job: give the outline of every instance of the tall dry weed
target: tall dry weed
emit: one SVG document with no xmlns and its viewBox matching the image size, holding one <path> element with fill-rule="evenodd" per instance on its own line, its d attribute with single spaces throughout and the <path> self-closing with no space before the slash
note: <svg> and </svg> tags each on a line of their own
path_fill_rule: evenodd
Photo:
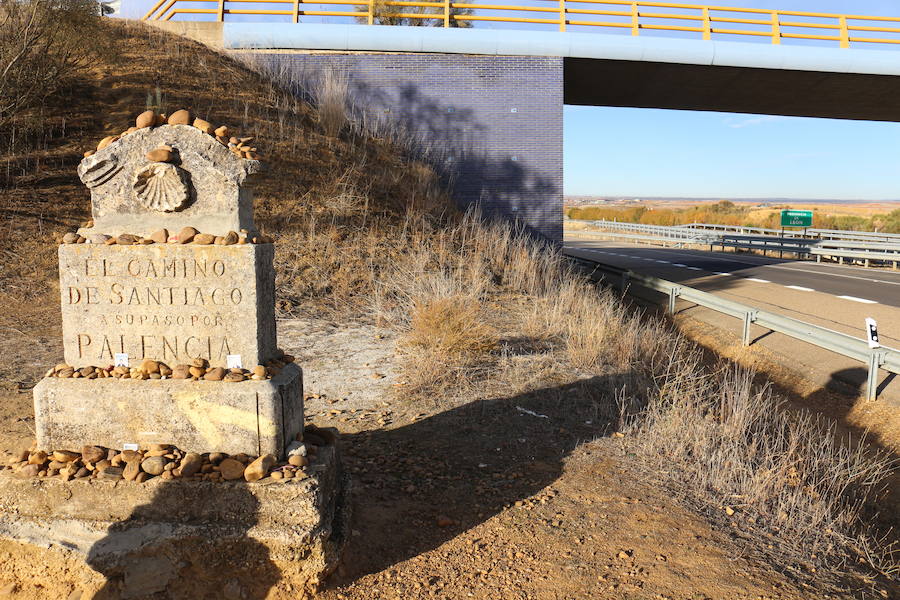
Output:
<svg viewBox="0 0 900 600">
<path fill-rule="evenodd" d="M 863 556 L 879 571 L 896 570 L 896 562 L 889 548 L 880 547 L 876 536 L 869 529 L 867 512 L 895 465 L 888 457 L 868 449 L 864 439 L 839 439 L 834 426 L 805 412 L 788 412 L 770 388 L 754 386 L 754 373 L 732 367 L 719 374 L 705 371 L 696 354 L 688 352 L 672 358 L 657 391 L 628 425 L 630 448 L 663 473 L 691 499 L 715 513 L 729 515 L 744 531 L 778 540 L 780 553 L 816 565 L 836 567 Z"/>
</svg>

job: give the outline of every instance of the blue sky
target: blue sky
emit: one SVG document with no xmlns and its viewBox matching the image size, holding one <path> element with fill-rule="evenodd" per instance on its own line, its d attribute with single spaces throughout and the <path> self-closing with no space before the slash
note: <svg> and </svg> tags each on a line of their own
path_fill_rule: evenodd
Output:
<svg viewBox="0 0 900 600">
<path fill-rule="evenodd" d="M 647 109 L 566 106 L 565 111 L 565 191 L 566 195 L 751 197 L 831 198 L 848 199 L 900 199 L 900 124 Z M 697 4 L 900 17 L 900 0 L 696 0 Z M 141 16 L 156 0 L 122 0 L 125 16 Z M 476 28 L 516 27 L 506 23 L 477 22 Z M 304 17 L 303 21 L 347 21 L 336 17 Z M 528 0 L 494 0 L 494 4 L 533 4 Z M 229 20 L 260 20 L 260 16 L 230 16 Z M 753 40 L 768 44 L 768 39 L 743 37 L 741 41 Z M 190 5 L 208 7 L 213 3 L 199 2 Z M 652 35 L 685 35 L 656 31 Z M 242 5 L 263 8 L 264 4 Z M 806 42 L 791 39 L 792 45 Z M 889 51 L 900 54 L 900 47 Z"/>
<path fill-rule="evenodd" d="M 565 111 L 565 194 L 570 195 L 830 198 L 843 199 L 900 199 L 900 123 L 888 123 L 665 110 L 566 106 Z M 807 0 L 723 1 L 707 0 L 710 5 L 735 6 L 892 16 L 900 16 L 900 2 L 895 0 L 815 1 Z"/>
</svg>

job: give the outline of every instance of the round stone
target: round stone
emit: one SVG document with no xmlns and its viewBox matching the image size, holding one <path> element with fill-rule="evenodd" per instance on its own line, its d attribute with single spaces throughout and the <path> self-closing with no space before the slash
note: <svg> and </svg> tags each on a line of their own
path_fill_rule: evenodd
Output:
<svg viewBox="0 0 900 600">
<path fill-rule="evenodd" d="M 135 121 L 135 124 L 138 129 L 155 126 L 157 120 L 157 116 L 155 112 L 151 110 L 147 110 L 139 115 L 138 116 Z"/>
<path fill-rule="evenodd" d="M 78 234 L 74 232 L 68 232 L 63 236 L 62 241 L 65 244 L 72 244 L 77 243 L 78 238 Z"/>
<path fill-rule="evenodd" d="M 157 148 L 147 153 L 146 157 L 148 161 L 155 162 L 163 162 L 167 163 L 172 161 L 173 157 L 173 153 L 170 151 L 165 149 Z"/>
<path fill-rule="evenodd" d="M 224 479 L 229 481 L 238 479 L 242 477 L 244 473 L 245 467 L 242 463 L 232 458 L 226 458 L 219 463 L 219 471 Z"/>
<path fill-rule="evenodd" d="M 189 125 L 194 121 L 192 114 L 188 110 L 182 109 L 172 113 L 167 120 L 168 125 Z"/>
<path fill-rule="evenodd" d="M 159 373 L 160 363 L 151 359 L 145 359 L 141 362 L 140 369 L 145 372 L 149 374 L 154 373 Z"/>
<path fill-rule="evenodd" d="M 159 244 L 166 244 L 169 238 L 169 233 L 167 229 L 162 229 L 154 232 L 150 235 L 150 239 Z"/>
<path fill-rule="evenodd" d="M 233 245 L 238 243 L 239 239 L 238 232 L 230 231 L 223 237 L 223 245 Z"/>
<path fill-rule="evenodd" d="M 240 373 L 235 373 L 231 372 L 233 373 L 228 373 L 224 376 L 223 380 L 226 382 L 241 382 L 246 379 L 244 375 Z"/>
<path fill-rule="evenodd" d="M 115 141 L 119 139 L 118 136 L 107 136 L 98 143 L 97 150 L 101 150 L 105 148 Z"/>
<path fill-rule="evenodd" d="M 194 236 L 192 244 L 204 245 L 208 245 L 213 244 L 215 240 L 215 236 L 212 234 L 203 233 L 199 233 Z"/>
<path fill-rule="evenodd" d="M 225 369 L 221 367 L 216 367 L 207 371 L 203 377 L 205 380 L 212 381 L 221 381 L 225 377 L 226 373 Z"/>
<path fill-rule="evenodd" d="M 139 237 L 135 235 L 131 234 L 120 234 L 117 238 L 117 245 L 133 245 L 139 242 Z"/>
<path fill-rule="evenodd" d="M 75 452 L 67 451 L 63 450 L 59 450 L 53 452 L 52 456 L 53 460 L 62 463 L 70 463 L 75 461 L 81 458 L 81 455 Z"/>
<path fill-rule="evenodd" d="M 168 464 L 169 460 L 163 456 L 154 456 L 144 459 L 140 464 L 141 468 L 147 473 L 154 476 L 162 474 L 165 470 L 166 465 Z"/>
<path fill-rule="evenodd" d="M 251 482 L 257 481 L 267 476 L 276 463 L 276 459 L 274 455 L 270 454 L 261 456 L 249 464 L 244 471 L 244 477 L 246 481 Z"/>
<path fill-rule="evenodd" d="M 182 244 L 186 244 L 192 242 L 194 238 L 198 232 L 195 228 L 187 226 L 181 229 L 177 235 L 178 241 Z"/>
<path fill-rule="evenodd" d="M 190 366 L 188 365 L 177 365 L 172 371 L 171 375 L 172 379 L 188 379 L 191 377 Z"/>
<path fill-rule="evenodd" d="M 81 455 L 84 462 L 95 463 L 106 458 L 107 451 L 101 447 L 88 445 L 82 448 Z"/>
<path fill-rule="evenodd" d="M 210 135 L 214 135 L 215 131 L 211 123 L 205 120 L 197 118 L 193 122 L 193 126 L 198 129 Z"/>
</svg>

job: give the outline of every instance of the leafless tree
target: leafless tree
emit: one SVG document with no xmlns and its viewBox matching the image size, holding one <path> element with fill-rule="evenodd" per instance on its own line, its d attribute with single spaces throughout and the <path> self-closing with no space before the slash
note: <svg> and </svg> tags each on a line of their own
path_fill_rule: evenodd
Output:
<svg viewBox="0 0 900 600">
<path fill-rule="evenodd" d="M 56 91 L 89 62 L 102 43 L 102 36 L 99 4 L 94 0 L 0 0 L 0 127 L 6 125 L 22 111 L 39 104 Z"/>
</svg>

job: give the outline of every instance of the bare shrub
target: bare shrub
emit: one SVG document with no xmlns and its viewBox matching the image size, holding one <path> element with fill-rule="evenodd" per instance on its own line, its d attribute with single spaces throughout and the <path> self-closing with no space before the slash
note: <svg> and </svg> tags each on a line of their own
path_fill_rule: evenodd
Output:
<svg viewBox="0 0 900 600">
<path fill-rule="evenodd" d="M 39 105 L 53 94 L 93 58 L 102 46 L 103 38 L 100 32 L 99 4 L 94 0 L 0 0 L 0 127 L 5 126 L 23 110 Z"/>
<path fill-rule="evenodd" d="M 325 69 L 322 74 L 321 80 L 315 94 L 320 126 L 325 134 L 331 137 L 337 137 L 348 124 L 349 83 L 346 75 L 336 69 Z"/>
</svg>

